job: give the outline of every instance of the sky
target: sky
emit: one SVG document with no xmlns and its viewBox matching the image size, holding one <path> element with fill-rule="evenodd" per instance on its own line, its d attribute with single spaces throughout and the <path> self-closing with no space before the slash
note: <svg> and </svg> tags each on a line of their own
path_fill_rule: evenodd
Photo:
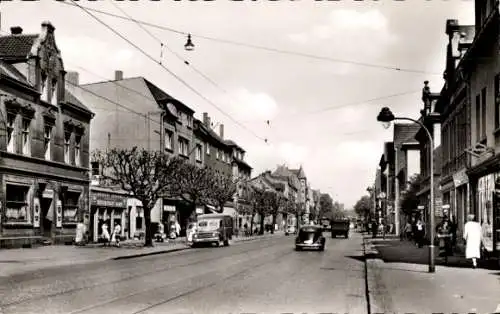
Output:
<svg viewBox="0 0 500 314">
<path fill-rule="evenodd" d="M 203 1 L 79 1 L 79 5 L 147 22 L 161 27 L 141 26 L 137 23 L 93 12 L 96 17 L 129 40 L 130 44 L 80 8 L 56 1 L 43 0 L 31 2 L 0 2 L 1 30 L 4 35 L 13 26 L 21 26 L 25 33 L 39 33 L 42 21 L 49 20 L 55 27 L 56 44 L 60 48 L 66 71 L 79 71 L 81 84 L 114 79 L 114 70 L 122 70 L 125 77 L 143 76 L 196 111 L 195 117 L 202 119 L 203 112 L 208 112 L 213 122 L 223 124 L 225 137 L 234 140 L 247 151 L 246 160 L 253 168 L 254 176 L 266 170 L 274 170 L 279 163 L 294 168 L 303 167 L 311 187 L 330 194 L 334 200 L 344 203 L 346 208 L 352 207 L 373 183 L 384 142 L 392 140 L 392 128 L 384 129 L 375 119 L 382 106 L 389 106 L 396 115 L 417 118 L 422 105 L 421 92 L 424 80 L 429 80 L 432 92 L 441 91 L 447 41 L 445 26 L 447 19 L 458 19 L 460 24 L 473 25 L 473 0 L 427 1 L 311 1 L 233 1 L 225 0 Z M 186 33 L 191 33 L 195 50 L 185 51 Z M 256 49 L 248 46 L 259 46 L 267 49 Z"/>
</svg>

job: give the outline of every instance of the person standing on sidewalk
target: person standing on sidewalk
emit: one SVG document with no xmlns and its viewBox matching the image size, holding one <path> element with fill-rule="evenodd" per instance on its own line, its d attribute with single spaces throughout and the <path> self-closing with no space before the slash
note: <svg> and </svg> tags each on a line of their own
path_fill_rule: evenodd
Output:
<svg viewBox="0 0 500 314">
<path fill-rule="evenodd" d="M 466 259 L 472 259 L 473 268 L 477 268 L 477 261 L 480 257 L 480 252 L 482 237 L 482 230 L 481 226 L 478 222 L 474 221 L 475 216 L 472 214 L 467 215 L 468 221 L 464 227 L 464 233 L 463 237 L 466 243 Z"/>
<path fill-rule="evenodd" d="M 121 229 L 121 225 L 118 223 L 116 223 L 113 231 L 112 236 L 111 242 L 114 243 L 118 248 L 120 245 L 120 241 Z"/>
<path fill-rule="evenodd" d="M 423 242 L 425 234 L 425 226 L 422 220 L 419 218 L 416 223 L 415 226 L 415 237 L 416 245 L 420 248 L 424 247 L 423 246 Z"/>
</svg>

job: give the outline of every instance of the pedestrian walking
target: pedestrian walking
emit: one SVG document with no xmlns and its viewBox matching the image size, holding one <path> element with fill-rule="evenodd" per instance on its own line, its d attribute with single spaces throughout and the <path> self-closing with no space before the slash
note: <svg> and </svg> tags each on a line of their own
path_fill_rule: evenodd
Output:
<svg viewBox="0 0 500 314">
<path fill-rule="evenodd" d="M 105 222 L 102 226 L 102 228 L 101 237 L 104 244 L 104 246 L 109 246 L 110 242 L 110 235 L 108 229 L 108 227 L 106 223 Z"/>
<path fill-rule="evenodd" d="M 464 233 L 463 237 L 466 243 L 466 259 L 472 259 L 473 268 L 477 268 L 477 261 L 480 257 L 480 252 L 482 240 L 482 232 L 481 225 L 475 221 L 475 215 L 469 214 L 467 218 L 468 220 L 464 227 Z"/>
<path fill-rule="evenodd" d="M 425 235 L 425 225 L 421 219 L 419 218 L 416 223 L 415 226 L 415 238 L 416 246 L 420 248 L 424 247 L 423 246 L 423 242 Z"/>
<path fill-rule="evenodd" d="M 116 223 L 113 231 L 111 239 L 111 243 L 116 245 L 118 248 L 120 245 L 120 241 L 121 229 L 121 225 L 118 223 Z"/>
<path fill-rule="evenodd" d="M 80 219 L 77 225 L 76 229 L 75 244 L 79 246 L 87 244 L 86 243 L 86 236 L 85 238 L 86 232 L 86 228 L 83 219 Z"/>
</svg>

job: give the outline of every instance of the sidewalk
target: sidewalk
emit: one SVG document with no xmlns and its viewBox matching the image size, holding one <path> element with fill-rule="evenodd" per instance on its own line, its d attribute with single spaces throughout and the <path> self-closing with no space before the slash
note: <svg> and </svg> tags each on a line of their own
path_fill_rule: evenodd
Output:
<svg viewBox="0 0 500 314">
<path fill-rule="evenodd" d="M 155 247 L 143 247 L 144 241 L 133 240 L 122 242 L 120 247 L 103 247 L 102 244 L 90 244 L 86 246 L 78 246 L 56 245 L 24 249 L 4 249 L 0 250 L 0 277 L 5 276 L 43 269 L 43 268 L 83 264 L 109 260 L 118 260 L 158 254 L 162 254 L 189 249 L 190 247 L 186 245 L 186 239 L 185 237 L 165 242 L 155 242 Z M 261 236 L 243 237 L 234 238 L 233 242 L 241 242 L 259 239 L 266 239 L 274 235 L 266 234 Z M 274 236 L 278 236 L 282 233 L 275 233 Z"/>
<path fill-rule="evenodd" d="M 472 269 L 469 261 L 465 260 L 465 256 L 454 256 L 449 258 L 448 265 L 444 265 L 444 258 L 438 256 L 438 248 L 436 248 L 436 273 L 428 273 L 428 247 L 418 248 L 413 242 L 402 241 L 398 238 L 390 237 L 373 239 L 369 236 L 364 236 L 365 255 L 367 266 L 367 277 L 370 300 L 371 313 L 500 313 L 500 269 L 491 264 L 484 264 L 477 269 Z"/>
</svg>

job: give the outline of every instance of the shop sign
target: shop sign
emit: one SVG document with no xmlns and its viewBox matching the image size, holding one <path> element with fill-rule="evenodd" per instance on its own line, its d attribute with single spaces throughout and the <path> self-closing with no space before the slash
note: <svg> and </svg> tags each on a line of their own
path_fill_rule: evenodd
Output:
<svg viewBox="0 0 500 314">
<path fill-rule="evenodd" d="M 164 211 L 167 212 L 176 212 L 176 207 L 171 205 L 164 205 L 163 208 Z"/>
<path fill-rule="evenodd" d="M 34 212 L 33 223 L 35 228 L 41 227 L 40 226 L 40 201 L 38 197 L 35 197 L 34 200 Z"/>
<path fill-rule="evenodd" d="M 443 217 L 443 211 L 442 204 L 442 200 L 436 198 L 434 207 L 435 215 L 435 216 L 439 217 Z"/>
<path fill-rule="evenodd" d="M 126 197 L 125 197 L 121 195 L 117 195 L 108 193 L 96 192 L 90 192 L 92 193 L 91 200 L 91 204 L 96 206 L 109 207 L 113 207 L 126 208 Z"/>
<path fill-rule="evenodd" d="M 458 187 L 469 182 L 468 179 L 468 177 L 465 169 L 463 169 L 453 174 L 453 180 L 455 187 Z"/>
<path fill-rule="evenodd" d="M 52 199 L 54 198 L 54 190 L 50 189 L 47 189 L 43 191 L 42 196 L 43 198 L 47 198 Z"/>
</svg>

